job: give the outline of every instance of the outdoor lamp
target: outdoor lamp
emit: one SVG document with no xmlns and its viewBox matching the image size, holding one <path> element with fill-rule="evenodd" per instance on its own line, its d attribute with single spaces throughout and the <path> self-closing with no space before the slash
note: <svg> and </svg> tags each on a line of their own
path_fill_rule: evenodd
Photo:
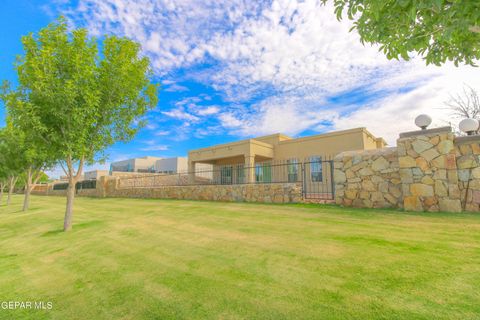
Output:
<svg viewBox="0 0 480 320">
<path fill-rule="evenodd" d="M 429 115 L 425 114 L 421 114 L 415 118 L 415 124 L 423 130 L 424 130 L 431 124 L 432 120 L 432 119 Z"/>
<path fill-rule="evenodd" d="M 473 135 L 479 128 L 479 124 L 478 120 L 470 118 L 466 118 L 468 119 L 463 119 L 459 124 L 459 129 L 463 132 L 467 133 L 467 135 Z"/>
</svg>

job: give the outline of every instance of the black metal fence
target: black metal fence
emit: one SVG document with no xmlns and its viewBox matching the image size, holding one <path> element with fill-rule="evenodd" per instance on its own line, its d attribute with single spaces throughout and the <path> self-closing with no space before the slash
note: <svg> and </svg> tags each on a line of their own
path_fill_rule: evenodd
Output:
<svg viewBox="0 0 480 320">
<path fill-rule="evenodd" d="M 256 163 L 252 168 L 241 164 L 215 166 L 210 170 L 198 170 L 194 172 L 171 174 L 144 174 L 120 178 L 119 187 L 124 188 L 158 187 L 163 186 L 213 185 L 258 184 L 293 183 L 301 184 L 302 188 L 303 196 L 308 199 L 333 199 L 334 190 L 333 177 L 333 160 L 320 157 L 315 157 L 301 162 L 295 159 L 290 160 L 273 162 L 269 161 Z"/>
<path fill-rule="evenodd" d="M 85 181 L 80 181 L 75 184 L 76 191 L 84 189 L 95 189 L 96 187 L 96 180 L 83 180 Z M 53 185 L 53 190 L 66 190 L 68 187 L 69 183 L 59 183 Z"/>
</svg>

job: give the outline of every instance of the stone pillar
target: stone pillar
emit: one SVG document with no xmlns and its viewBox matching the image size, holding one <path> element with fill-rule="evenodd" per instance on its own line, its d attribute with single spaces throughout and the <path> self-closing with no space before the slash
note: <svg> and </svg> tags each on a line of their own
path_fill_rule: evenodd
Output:
<svg viewBox="0 0 480 320">
<path fill-rule="evenodd" d="M 461 212 L 460 194 L 458 186 L 458 181 L 455 150 L 454 145 L 454 135 L 450 127 L 443 127 L 434 129 L 403 133 L 397 141 L 400 175 L 404 200 L 404 206 L 405 210 L 419 211 L 438 211 Z"/>
<path fill-rule="evenodd" d="M 245 155 L 245 179 L 246 183 L 255 183 L 255 156 L 247 155 Z"/>
<path fill-rule="evenodd" d="M 458 174 L 459 186 L 461 197 L 462 206 L 465 211 L 476 212 L 480 211 L 480 135 L 470 136 L 456 137 L 455 146 L 457 156 L 456 161 L 458 169 Z"/>
</svg>

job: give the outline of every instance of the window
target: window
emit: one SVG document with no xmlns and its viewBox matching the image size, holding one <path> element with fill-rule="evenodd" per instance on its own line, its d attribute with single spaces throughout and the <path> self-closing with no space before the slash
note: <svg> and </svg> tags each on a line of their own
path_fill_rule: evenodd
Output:
<svg viewBox="0 0 480 320">
<path fill-rule="evenodd" d="M 244 165 L 237 165 L 236 168 L 236 183 L 240 184 L 245 183 L 245 176 Z"/>
<path fill-rule="evenodd" d="M 271 175 L 272 177 L 271 170 L 271 164 L 266 162 L 264 163 L 257 163 L 255 166 L 255 178 L 256 182 L 267 182 L 265 183 L 271 182 Z"/>
<path fill-rule="evenodd" d="M 221 168 L 221 184 L 232 184 L 232 166 L 225 166 Z"/>
<path fill-rule="evenodd" d="M 298 180 L 298 160 L 296 159 L 289 159 L 291 160 L 287 160 L 288 180 L 288 182 L 297 182 Z"/>
<path fill-rule="evenodd" d="M 310 169 L 311 181 L 316 182 L 321 182 L 323 179 L 322 160 L 322 158 L 318 156 L 314 157 L 310 157 Z"/>
</svg>

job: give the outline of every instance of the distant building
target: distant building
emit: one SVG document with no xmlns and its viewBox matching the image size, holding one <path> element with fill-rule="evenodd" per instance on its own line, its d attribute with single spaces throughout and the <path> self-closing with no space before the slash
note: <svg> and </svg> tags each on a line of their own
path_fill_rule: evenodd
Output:
<svg viewBox="0 0 480 320">
<path fill-rule="evenodd" d="M 155 172 L 160 173 L 166 174 L 181 173 L 187 172 L 188 168 L 188 159 L 185 157 L 175 157 L 171 158 L 166 158 L 160 159 L 155 162 Z"/>
<path fill-rule="evenodd" d="M 102 176 L 107 176 L 109 175 L 109 171 L 107 170 L 93 170 L 84 173 L 85 180 L 97 180 Z"/>
<path fill-rule="evenodd" d="M 136 158 L 119 161 L 111 163 L 111 167 L 110 172 L 115 175 L 115 173 L 124 172 L 153 173 L 171 174 L 182 173 L 188 173 L 188 159 L 184 157 L 161 158 L 157 157 L 146 156 L 144 157 Z M 211 170 L 213 166 L 209 165 L 199 165 L 196 170 Z"/>
<path fill-rule="evenodd" d="M 155 165 L 156 161 L 163 158 L 156 157 L 146 156 L 144 157 L 136 158 L 119 161 L 111 163 L 110 172 L 151 172 L 155 172 Z"/>
</svg>

